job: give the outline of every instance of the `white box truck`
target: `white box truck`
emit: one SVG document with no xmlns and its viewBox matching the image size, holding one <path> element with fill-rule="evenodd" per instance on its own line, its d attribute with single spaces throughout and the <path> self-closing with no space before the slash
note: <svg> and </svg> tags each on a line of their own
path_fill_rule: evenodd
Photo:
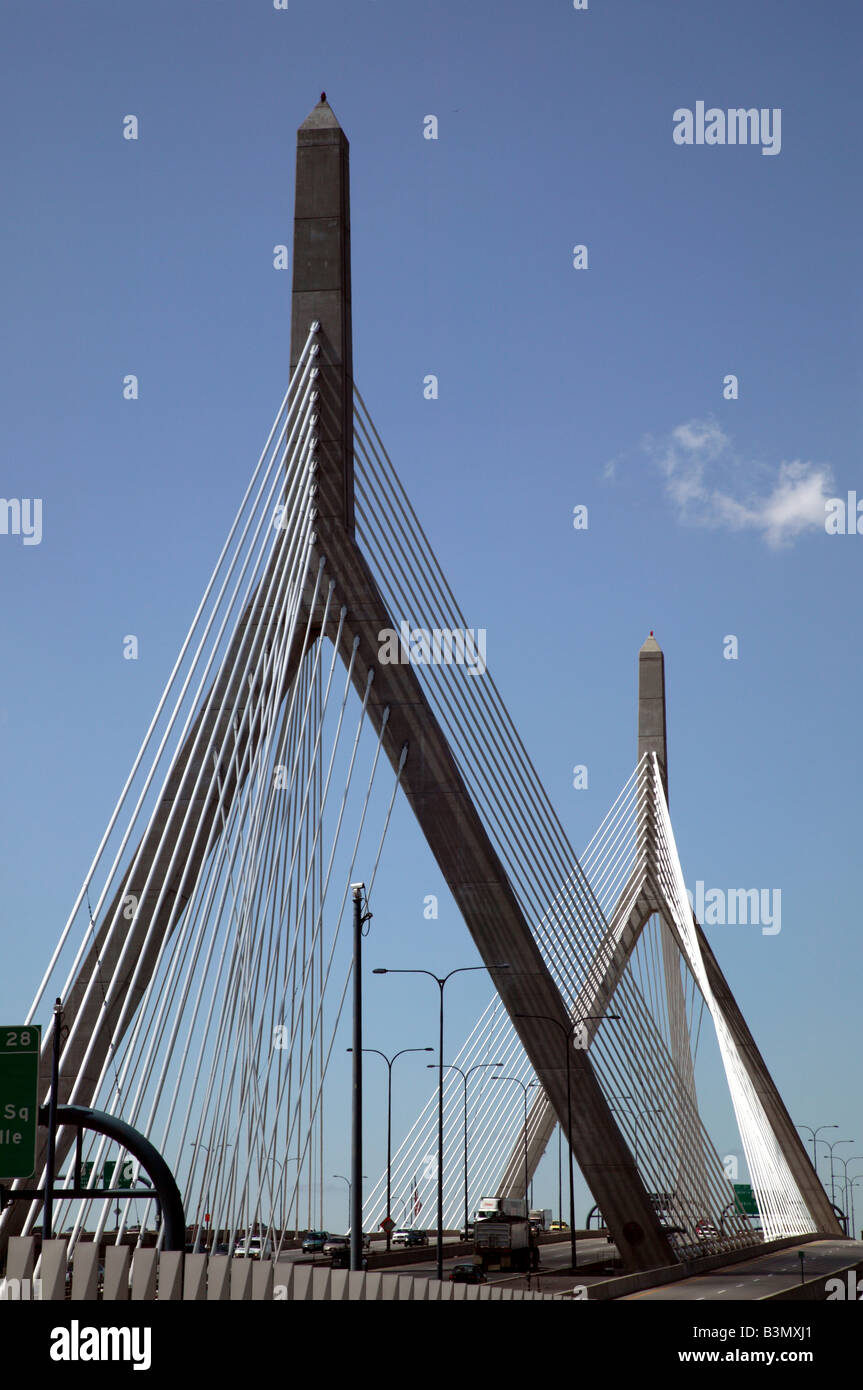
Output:
<svg viewBox="0 0 863 1390">
<path fill-rule="evenodd" d="M 545 1232 L 549 1231 L 552 1220 L 552 1209 L 532 1209 L 529 1213 L 529 1219 L 531 1223 L 537 1230 Z"/>
<path fill-rule="evenodd" d="M 495 1197 L 485 1197 L 480 1199 L 479 1205 L 475 1214 L 476 1221 L 481 1221 L 502 1215 L 527 1219 L 527 1205 L 524 1199 Z"/>
</svg>

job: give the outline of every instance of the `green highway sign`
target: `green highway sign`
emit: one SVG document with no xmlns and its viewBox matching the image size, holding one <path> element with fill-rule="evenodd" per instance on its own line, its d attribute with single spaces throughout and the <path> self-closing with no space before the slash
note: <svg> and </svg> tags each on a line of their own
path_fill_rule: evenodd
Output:
<svg viewBox="0 0 863 1390">
<path fill-rule="evenodd" d="M 36 1165 L 36 1147 L 39 1094 L 39 1066 L 41 1030 L 37 1025 L 0 1026 L 0 1180 L 33 1176 Z"/>
<path fill-rule="evenodd" d="M 107 1189 L 112 1187 L 123 1188 L 131 1188 L 133 1181 L 133 1163 L 132 1159 L 126 1159 L 120 1166 L 119 1174 L 115 1178 L 116 1160 L 106 1160 L 103 1164 L 102 1176 L 103 1180 L 103 1187 Z"/>
<path fill-rule="evenodd" d="M 735 1203 L 737 1211 L 749 1215 L 758 1216 L 759 1212 L 756 1199 L 750 1184 L 733 1183 L 735 1194 Z"/>
<path fill-rule="evenodd" d="M 81 1183 L 85 1188 L 88 1184 L 94 1165 L 93 1161 L 82 1161 L 81 1166 Z M 64 1174 L 59 1174 L 57 1178 L 58 1183 L 72 1182 L 74 1175 L 74 1168 L 71 1178 Z"/>
</svg>

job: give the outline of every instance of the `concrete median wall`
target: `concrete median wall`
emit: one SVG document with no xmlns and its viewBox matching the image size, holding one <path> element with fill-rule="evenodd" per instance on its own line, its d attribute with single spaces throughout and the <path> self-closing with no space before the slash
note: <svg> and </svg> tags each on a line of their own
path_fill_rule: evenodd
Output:
<svg viewBox="0 0 863 1390">
<path fill-rule="evenodd" d="M 35 1237 L 14 1237 L 9 1242 L 5 1295 L 10 1301 L 38 1297 L 45 1301 L 66 1301 L 79 1302 L 104 1301 L 246 1301 L 397 1301 L 552 1300 L 549 1295 L 492 1284 L 467 1285 L 412 1275 L 378 1271 L 359 1273 L 285 1260 L 259 1261 L 224 1256 L 190 1255 L 146 1249 L 130 1251 L 128 1247 L 108 1247 L 103 1272 L 98 1269 L 95 1246 L 83 1242 L 76 1247 L 69 1262 L 66 1239 L 50 1240 L 41 1254 Z"/>
</svg>

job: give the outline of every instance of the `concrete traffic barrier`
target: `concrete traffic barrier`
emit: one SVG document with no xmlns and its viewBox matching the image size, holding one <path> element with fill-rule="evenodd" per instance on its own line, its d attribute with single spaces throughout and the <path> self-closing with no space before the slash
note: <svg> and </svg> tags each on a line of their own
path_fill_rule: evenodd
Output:
<svg viewBox="0 0 863 1390">
<path fill-rule="evenodd" d="M 132 1262 L 132 1278 L 131 1297 L 133 1301 L 143 1301 L 154 1300 L 156 1296 L 157 1271 L 159 1254 L 156 1249 L 142 1249 L 135 1250 Z"/>
<path fill-rule="evenodd" d="M 183 1301 L 204 1301 L 207 1296 L 207 1269 L 208 1257 L 204 1254 L 191 1254 L 185 1256 L 184 1272 Z"/>
<path fill-rule="evenodd" d="M 181 1301 L 183 1297 L 183 1280 L 184 1254 L 180 1251 L 162 1251 L 158 1263 L 158 1297 L 160 1302 L 171 1301 Z"/>
<path fill-rule="evenodd" d="M 40 1267 L 41 1295 L 42 1301 L 61 1301 L 65 1299 L 65 1290 L 68 1253 L 68 1240 L 64 1238 L 47 1240 L 43 1244 Z"/>
<path fill-rule="evenodd" d="M 215 1255 L 209 1257 L 207 1269 L 207 1301 L 225 1301 L 229 1300 L 231 1256 L 225 1255 Z"/>
<path fill-rule="evenodd" d="M 230 1260 L 230 1301 L 251 1301 L 252 1287 L 253 1271 L 255 1262 L 247 1257 L 235 1257 Z"/>
<path fill-rule="evenodd" d="M 35 1238 L 31 1236 L 25 1237 L 10 1237 L 8 1245 L 6 1279 L 32 1279 L 35 1262 Z"/>
<path fill-rule="evenodd" d="M 94 1242 L 78 1242 L 74 1248 L 73 1261 L 73 1272 L 71 1294 L 72 1301 L 95 1301 L 98 1297 L 98 1277 L 99 1245 Z"/>
<path fill-rule="evenodd" d="M 108 1246 L 105 1251 L 103 1291 L 103 1301 L 127 1301 L 129 1297 L 129 1280 L 131 1261 L 131 1247 L 125 1246 Z"/>
</svg>

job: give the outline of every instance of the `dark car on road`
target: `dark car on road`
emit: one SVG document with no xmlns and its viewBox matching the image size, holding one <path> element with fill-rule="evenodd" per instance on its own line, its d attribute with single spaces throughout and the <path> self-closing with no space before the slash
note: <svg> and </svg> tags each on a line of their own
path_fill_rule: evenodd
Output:
<svg viewBox="0 0 863 1390">
<path fill-rule="evenodd" d="M 324 1245 L 329 1237 L 329 1233 L 325 1231 L 310 1231 L 306 1232 L 303 1238 L 301 1248 L 303 1253 L 315 1253 L 323 1251 Z"/>
<path fill-rule="evenodd" d="M 449 1275 L 449 1281 L 468 1284 L 479 1284 L 487 1282 L 487 1277 L 480 1267 L 469 1263 L 460 1263 L 455 1265 Z"/>
<path fill-rule="evenodd" d="M 333 1252 L 331 1259 L 331 1269 L 350 1269 L 350 1251 L 349 1244 Z M 368 1260 L 364 1255 L 361 1262 L 362 1270 L 366 1270 L 368 1266 Z"/>
<path fill-rule="evenodd" d="M 423 1230 L 405 1229 L 395 1230 L 391 1238 L 391 1244 L 394 1246 L 400 1245 L 405 1247 L 422 1246 L 428 1246 L 428 1236 L 427 1232 Z"/>
</svg>

